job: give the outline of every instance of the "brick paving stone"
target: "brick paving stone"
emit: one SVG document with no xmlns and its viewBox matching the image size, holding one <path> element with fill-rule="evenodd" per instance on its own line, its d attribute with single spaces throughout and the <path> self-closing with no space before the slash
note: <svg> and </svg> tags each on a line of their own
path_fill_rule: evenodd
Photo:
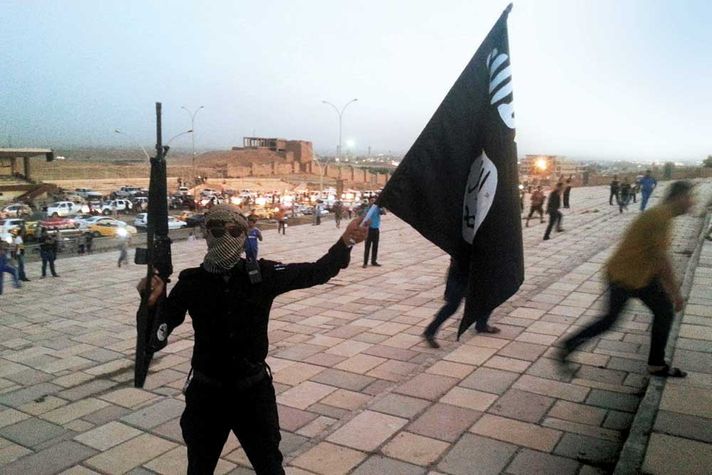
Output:
<svg viewBox="0 0 712 475">
<path fill-rule="evenodd" d="M 387 360 L 387 361 L 368 372 L 367 375 L 373 377 L 395 382 L 403 380 L 405 376 L 409 375 L 418 370 L 418 365 L 412 363 L 394 360 Z"/>
<path fill-rule="evenodd" d="M 371 396 L 357 392 L 350 391 L 342 389 L 338 389 L 324 398 L 319 403 L 333 406 L 342 409 L 355 410 L 361 407 L 371 400 Z"/>
<path fill-rule="evenodd" d="M 542 451 L 550 452 L 556 445 L 561 435 L 560 431 L 549 429 L 536 425 L 498 416 L 485 414 L 471 427 L 470 431 L 477 434 L 518 445 L 527 447 Z"/>
<path fill-rule="evenodd" d="M 310 380 L 314 382 L 354 391 L 360 391 L 367 387 L 369 384 L 374 383 L 375 378 L 363 375 L 359 375 L 352 373 L 334 369 L 328 369 L 318 374 Z"/>
<path fill-rule="evenodd" d="M 710 445 L 697 441 L 662 434 L 652 433 L 642 469 L 645 473 L 656 474 L 666 474 L 695 475 L 708 473 L 712 464 L 712 451 Z"/>
<path fill-rule="evenodd" d="M 418 398 L 431 400 L 435 400 L 442 396 L 458 382 L 456 378 L 422 373 L 416 376 L 400 386 L 395 390 L 396 392 Z"/>
<path fill-rule="evenodd" d="M 454 387 L 440 399 L 440 402 L 470 409 L 481 412 L 486 410 L 497 400 L 497 396 L 493 394 L 475 390 L 468 389 L 460 387 Z"/>
<path fill-rule="evenodd" d="M 92 413 L 109 405 L 107 402 L 92 398 L 88 398 L 58 408 L 40 415 L 40 417 L 53 423 L 61 425 Z"/>
<path fill-rule="evenodd" d="M 634 418 L 634 414 L 612 410 L 609 410 L 605 420 L 603 424 L 603 427 L 610 429 L 621 431 L 630 428 Z"/>
<path fill-rule="evenodd" d="M 44 450 L 20 459 L 1 468 L 5 475 L 23 475 L 30 474 L 35 475 L 54 474 L 64 470 L 95 454 L 96 451 L 75 442 L 69 441 L 64 441 Z"/>
<path fill-rule="evenodd" d="M 61 387 L 50 383 L 42 383 L 35 385 L 15 391 L 3 394 L 0 394 L 0 404 L 12 407 L 18 407 L 30 402 L 48 395 L 54 394 L 61 390 Z"/>
<path fill-rule="evenodd" d="M 546 417 L 540 425 L 546 427 L 571 433 L 579 434 L 606 440 L 614 441 L 618 441 L 622 439 L 622 435 L 620 431 L 611 429 L 584 424 L 553 418 Z"/>
<path fill-rule="evenodd" d="M 465 434 L 445 456 L 438 465 L 438 469 L 449 474 L 458 475 L 471 475 L 475 473 L 479 475 L 499 474 L 506 467 L 517 450 L 515 445 L 510 444 L 471 434 Z"/>
<path fill-rule="evenodd" d="M 681 385 L 669 385 L 665 387 L 660 405 L 660 409 L 670 411 L 701 417 L 712 419 L 712 393 L 708 389 L 679 384 Z"/>
<path fill-rule="evenodd" d="M 582 462 L 589 463 L 597 466 L 602 465 L 606 467 L 612 468 L 616 461 L 622 442 L 616 442 L 575 434 L 565 433 L 554 451 L 555 454 L 578 460 Z"/>
<path fill-rule="evenodd" d="M 408 422 L 406 419 L 400 418 L 368 410 L 361 413 L 326 438 L 328 441 L 365 451 L 371 451 L 375 449 L 394 434 Z"/>
<path fill-rule="evenodd" d="M 517 341 L 513 341 L 496 353 L 500 356 L 505 356 L 530 361 L 534 361 L 542 355 L 547 348 L 546 346 Z"/>
<path fill-rule="evenodd" d="M 308 381 L 306 381 L 282 393 L 277 396 L 277 400 L 280 404 L 304 410 L 338 389 L 335 387 Z"/>
<path fill-rule="evenodd" d="M 462 345 L 452 351 L 443 358 L 446 360 L 464 364 L 477 365 L 481 365 L 497 352 L 497 349 L 493 348 L 483 348 L 470 345 Z"/>
<path fill-rule="evenodd" d="M 475 366 L 457 363 L 442 360 L 438 361 L 427 369 L 426 368 L 426 373 L 435 374 L 452 377 L 460 379 L 464 378 L 470 374 L 475 370 Z"/>
<path fill-rule="evenodd" d="M 280 426 L 283 429 L 289 431 L 296 431 L 318 417 L 318 415 L 310 412 L 287 406 L 278 403 L 278 410 Z"/>
<path fill-rule="evenodd" d="M 474 371 L 471 375 L 466 378 L 459 383 L 460 386 L 472 389 L 476 389 L 497 394 L 503 394 L 517 379 L 520 375 L 515 373 L 484 367 L 480 367 Z"/>
<path fill-rule="evenodd" d="M 47 441 L 66 433 L 65 428 L 34 417 L 0 429 L 0 436 L 27 447 L 35 447 Z"/>
<path fill-rule="evenodd" d="M 98 398 L 111 403 L 117 405 L 127 408 L 133 408 L 157 397 L 156 395 L 150 392 L 137 388 L 121 388 L 99 396 Z"/>
<path fill-rule="evenodd" d="M 10 408 L 11 409 L 6 409 L 0 412 L 0 428 L 14 424 L 21 421 L 29 418 L 30 416 L 20 411 Z"/>
<path fill-rule="evenodd" d="M 293 386 L 311 378 L 324 370 L 324 367 L 316 365 L 298 362 L 291 365 L 286 369 L 274 372 L 273 375 L 274 381 L 276 382 Z"/>
<path fill-rule="evenodd" d="M 587 404 L 610 409 L 615 409 L 628 412 L 633 412 L 637 409 L 639 402 L 639 397 L 628 394 L 624 394 L 597 389 L 593 389 L 586 400 Z"/>
<path fill-rule="evenodd" d="M 564 399 L 576 402 L 582 402 L 590 390 L 584 387 L 527 375 L 524 375 L 516 381 L 513 386 L 515 388 L 560 399 Z"/>
<path fill-rule="evenodd" d="M 153 428 L 167 421 L 175 418 L 181 415 L 186 405 L 182 401 L 166 398 L 154 404 L 142 408 L 132 413 L 121 418 L 121 421 L 144 430 Z"/>
<path fill-rule="evenodd" d="M 703 418 L 679 413 L 660 410 L 657 414 L 654 427 L 654 430 L 660 432 L 671 435 L 678 436 L 685 438 L 693 439 L 712 444 L 712 420 L 707 418 Z"/>
<path fill-rule="evenodd" d="M 145 434 L 120 444 L 112 448 L 86 460 L 85 464 L 94 469 L 112 473 L 124 473 L 145 463 L 159 456 L 175 447 L 176 444 L 148 434 Z"/>
<path fill-rule="evenodd" d="M 539 422 L 550 407 L 556 401 L 552 398 L 515 389 L 510 389 L 496 401 L 488 411 L 493 414 L 534 423 Z"/>
<path fill-rule="evenodd" d="M 388 414 L 406 418 L 411 418 L 422 411 L 432 403 L 426 400 L 420 399 L 398 394 L 388 394 L 371 405 L 370 409 Z"/>
<path fill-rule="evenodd" d="M 187 472 L 187 449 L 181 446 L 173 449 L 145 464 L 144 466 L 151 471 L 161 475 L 173 475 Z M 230 472 L 235 466 L 233 463 L 220 459 L 214 471 L 215 474 L 225 474 Z"/>
<path fill-rule="evenodd" d="M 607 414 L 607 410 L 583 404 L 579 404 L 563 400 L 557 400 L 549 411 L 547 415 L 556 418 L 589 425 L 600 426 Z"/>
<path fill-rule="evenodd" d="M 421 435 L 450 442 L 454 441 L 471 426 L 483 413 L 447 404 L 436 403 L 429 408 L 408 426 L 407 430 Z"/>
<path fill-rule="evenodd" d="M 106 450 L 112 447 L 142 434 L 142 432 L 119 422 L 112 421 L 104 425 L 83 433 L 73 439 L 100 451 Z"/>
<path fill-rule="evenodd" d="M 484 366 L 514 372 L 521 373 L 527 370 L 531 363 L 527 361 L 522 360 L 513 358 L 509 358 L 495 355 L 488 359 L 484 364 Z"/>
<path fill-rule="evenodd" d="M 375 455 L 370 457 L 353 471 L 350 475 L 383 475 L 387 474 L 408 475 L 423 475 L 427 471 L 421 467 L 400 461 L 378 455 Z"/>
<path fill-rule="evenodd" d="M 0 447 L 0 466 L 4 466 L 9 464 L 14 461 L 24 456 L 32 453 L 32 451 L 26 448 L 16 444 L 11 444 L 7 446 Z"/>
<path fill-rule="evenodd" d="M 302 427 L 295 432 L 306 437 L 313 438 L 327 431 L 337 420 L 337 419 L 325 416 L 318 416 L 317 418 Z M 282 425 L 281 422 L 281 417 L 280 420 L 280 425 Z"/>
<path fill-rule="evenodd" d="M 362 452 L 326 442 L 321 442 L 313 448 L 302 454 L 292 461 L 292 464 L 318 474 L 329 475 L 335 475 L 346 474 L 362 461 L 366 458 L 366 454 Z"/>
<path fill-rule="evenodd" d="M 435 462 L 445 450 L 449 448 L 450 444 L 438 440 L 407 432 L 400 432 L 389 442 L 382 448 L 382 452 L 387 456 L 422 466 L 427 466 Z"/>
<path fill-rule="evenodd" d="M 515 475 L 544 474 L 554 474 L 558 475 L 575 474 L 578 472 L 580 466 L 576 461 L 562 457 L 557 456 L 528 449 L 522 449 L 507 468 L 506 472 Z"/>
</svg>

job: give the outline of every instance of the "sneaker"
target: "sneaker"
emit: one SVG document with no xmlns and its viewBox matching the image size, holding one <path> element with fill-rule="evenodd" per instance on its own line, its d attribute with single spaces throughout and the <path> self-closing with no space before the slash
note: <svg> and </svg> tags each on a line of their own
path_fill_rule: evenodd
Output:
<svg viewBox="0 0 712 475">
<path fill-rule="evenodd" d="M 382 266 L 378 263 L 373 263 L 371 265 L 376 267 L 380 267 Z"/>
<path fill-rule="evenodd" d="M 481 333 L 496 334 L 501 332 L 500 328 L 494 326 L 486 325 L 485 327 L 481 328 L 481 329 L 476 327 L 475 329 L 477 333 Z"/>
<path fill-rule="evenodd" d="M 549 236 L 545 236 L 544 235 L 543 240 L 549 240 L 550 238 Z"/>
<path fill-rule="evenodd" d="M 367 268 L 367 264 L 363 264 L 362 268 Z"/>
<path fill-rule="evenodd" d="M 57 278 L 61 276 L 58 274 L 53 274 L 53 277 Z"/>
</svg>

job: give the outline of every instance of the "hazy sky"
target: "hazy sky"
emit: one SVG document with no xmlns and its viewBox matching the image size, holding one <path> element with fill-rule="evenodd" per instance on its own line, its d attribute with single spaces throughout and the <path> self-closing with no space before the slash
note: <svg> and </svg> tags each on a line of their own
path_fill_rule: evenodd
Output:
<svg viewBox="0 0 712 475">
<path fill-rule="evenodd" d="M 353 98 L 360 99 L 344 113 L 344 141 L 353 140 L 358 150 L 406 152 L 506 5 L 506 1 L 333 0 L 251 1 L 9 1 L 0 0 L 0 146 L 5 146 L 10 135 L 14 146 L 131 145 L 129 138 L 112 133 L 118 127 L 149 148 L 155 140 L 154 101 L 163 101 L 165 138 L 190 128 L 189 116 L 181 107 L 205 106 L 195 121 L 197 149 L 231 147 L 247 134 L 311 140 L 318 151 L 333 151 L 338 141 L 338 115 L 321 100 L 341 105 Z M 703 159 L 712 149 L 712 1 L 598 0 L 520 0 L 515 3 L 509 22 L 519 152 L 563 154 L 583 158 L 660 160 Z M 189 146 L 190 137 L 178 139 L 174 145 Z"/>
</svg>

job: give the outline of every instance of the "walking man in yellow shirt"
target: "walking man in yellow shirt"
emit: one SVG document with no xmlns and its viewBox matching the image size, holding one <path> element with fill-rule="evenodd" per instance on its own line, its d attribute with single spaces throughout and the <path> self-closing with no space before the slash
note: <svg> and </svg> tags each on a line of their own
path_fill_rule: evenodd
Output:
<svg viewBox="0 0 712 475">
<path fill-rule="evenodd" d="M 682 310 L 684 302 L 674 275 L 670 259 L 667 254 L 673 218 L 685 214 L 692 205 L 692 184 L 686 180 L 671 183 L 663 203 L 643 213 L 631 224 L 619 246 L 607 263 L 605 268 L 609 285 L 608 290 L 608 311 L 604 316 L 566 339 L 559 354 L 562 361 L 582 343 L 605 332 L 616 322 L 628 299 L 637 296 L 653 313 L 650 350 L 648 360 L 648 372 L 652 375 L 667 377 L 685 377 L 686 373 L 677 368 L 672 368 L 665 360 L 665 348 L 675 312 Z"/>
</svg>

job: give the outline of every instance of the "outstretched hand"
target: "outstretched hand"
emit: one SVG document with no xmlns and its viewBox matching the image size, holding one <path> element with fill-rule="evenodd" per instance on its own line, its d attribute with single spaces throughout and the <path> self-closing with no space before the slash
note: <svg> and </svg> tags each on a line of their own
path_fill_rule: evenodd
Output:
<svg viewBox="0 0 712 475">
<path fill-rule="evenodd" d="M 361 226 L 363 218 L 359 217 L 352 220 L 347 227 L 342 236 L 342 240 L 347 246 L 351 246 L 355 244 L 359 243 L 365 240 L 368 234 L 368 220 L 365 226 Z"/>
<path fill-rule="evenodd" d="M 156 275 L 154 275 L 152 279 L 151 290 L 151 294 L 148 299 L 148 306 L 153 307 L 164 290 L 165 284 L 161 278 Z M 137 290 L 142 294 L 146 287 L 146 278 L 144 277 L 137 286 Z"/>
</svg>

